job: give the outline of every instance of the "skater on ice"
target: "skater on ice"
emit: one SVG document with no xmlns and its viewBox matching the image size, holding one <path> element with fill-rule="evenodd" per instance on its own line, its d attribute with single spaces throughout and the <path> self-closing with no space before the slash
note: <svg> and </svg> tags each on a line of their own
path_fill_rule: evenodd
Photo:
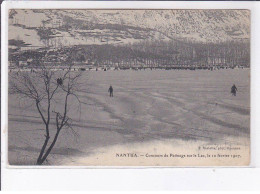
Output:
<svg viewBox="0 0 260 194">
<path fill-rule="evenodd" d="M 237 88 L 234 83 L 233 86 L 231 88 L 231 92 L 233 96 L 236 96 Z"/>
<path fill-rule="evenodd" d="M 109 94 L 110 92 L 110 97 L 113 97 L 113 88 L 110 84 L 110 86 L 108 90 Z"/>
</svg>

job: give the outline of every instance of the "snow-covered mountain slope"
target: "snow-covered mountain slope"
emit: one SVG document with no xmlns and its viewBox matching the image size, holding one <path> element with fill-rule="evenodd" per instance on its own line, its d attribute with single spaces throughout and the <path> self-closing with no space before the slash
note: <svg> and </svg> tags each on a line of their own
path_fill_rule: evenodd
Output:
<svg viewBox="0 0 260 194">
<path fill-rule="evenodd" d="M 201 42 L 219 42 L 245 39 L 249 39 L 250 35 L 250 10 L 11 10 L 9 14 L 9 40 L 19 40 L 24 41 L 25 46 L 21 48 L 27 48 L 30 44 L 30 48 L 48 46 L 53 47 L 77 45 L 87 45 L 94 44 L 98 45 L 105 44 L 126 44 L 138 42 L 145 40 L 163 40 L 165 41 L 173 39 Z M 14 47 L 17 45 L 9 45 Z"/>
</svg>

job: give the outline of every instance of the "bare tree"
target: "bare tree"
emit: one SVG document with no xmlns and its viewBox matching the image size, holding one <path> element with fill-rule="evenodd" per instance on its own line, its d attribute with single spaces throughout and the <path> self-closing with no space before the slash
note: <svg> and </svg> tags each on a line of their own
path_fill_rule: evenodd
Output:
<svg viewBox="0 0 260 194">
<path fill-rule="evenodd" d="M 75 97 L 78 102 L 80 108 L 80 101 L 77 95 L 80 86 L 79 79 L 81 75 L 80 73 L 71 72 L 72 66 L 63 71 L 55 72 L 43 65 L 40 66 L 42 67 L 34 72 L 20 72 L 14 76 L 10 77 L 10 92 L 16 94 L 21 97 L 33 100 L 36 108 L 45 127 L 45 140 L 41 148 L 36 164 L 40 165 L 44 163 L 54 146 L 62 129 L 67 127 L 74 131 L 71 125 L 72 121 L 68 114 L 69 98 Z M 55 110 L 58 103 L 60 108 L 59 110 Z M 55 127 L 50 124 L 54 124 L 55 122 Z M 50 136 L 54 133 L 53 137 Z"/>
</svg>

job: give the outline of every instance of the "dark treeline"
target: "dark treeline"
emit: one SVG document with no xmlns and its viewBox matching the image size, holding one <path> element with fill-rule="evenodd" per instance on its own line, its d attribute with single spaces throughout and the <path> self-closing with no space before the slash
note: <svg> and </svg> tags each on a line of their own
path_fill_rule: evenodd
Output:
<svg viewBox="0 0 260 194">
<path fill-rule="evenodd" d="M 250 67 L 250 43 L 245 41 L 236 42 L 232 41 L 223 43 L 195 43 L 176 41 L 142 41 L 138 43 L 116 46 L 109 45 L 89 46 L 85 46 L 79 47 L 71 52 L 71 59 L 77 61 L 87 61 L 96 65 L 101 65 L 125 67 L 131 67 L 135 66 L 142 67 L 148 67 L 193 66 L 204 66 L 208 67 L 215 66 L 221 66 L 232 67 L 237 66 Z"/>
<path fill-rule="evenodd" d="M 230 67 L 235 66 L 239 66 L 250 67 L 250 46 L 249 41 L 232 41 L 217 43 L 196 43 L 180 41 L 167 41 L 169 42 L 161 41 L 144 41 L 133 45 L 135 49 L 143 51 L 141 52 L 152 54 L 144 57 L 145 61 L 152 61 L 152 64 L 156 66 L 168 66 L 175 65 L 186 66 L 184 65 L 192 66 L 196 65 L 203 66 L 226 66 Z"/>
<path fill-rule="evenodd" d="M 172 67 L 181 66 L 220 67 L 233 67 L 235 66 L 250 67 L 250 46 L 249 41 L 233 41 L 217 43 L 196 43 L 184 41 L 178 41 L 174 40 L 170 41 L 152 41 L 144 40 L 137 43 L 121 45 L 112 45 L 108 44 L 98 45 L 85 45 L 68 47 L 48 48 L 10 53 L 9 57 L 10 61 L 27 61 L 30 57 L 32 61 L 54 62 L 52 64 L 59 63 L 66 64 L 74 62 L 84 65 L 103 66 L 126 68 L 133 67 Z"/>
</svg>

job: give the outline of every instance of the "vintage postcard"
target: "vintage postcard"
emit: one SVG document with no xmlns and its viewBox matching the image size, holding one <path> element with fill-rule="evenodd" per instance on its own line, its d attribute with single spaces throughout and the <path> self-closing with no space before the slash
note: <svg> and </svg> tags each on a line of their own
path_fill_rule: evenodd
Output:
<svg viewBox="0 0 260 194">
<path fill-rule="evenodd" d="M 250 166 L 250 10 L 218 9 L 167 9 L 8 9 L 8 162 L 10 166 L 174 166 Z"/>
</svg>

